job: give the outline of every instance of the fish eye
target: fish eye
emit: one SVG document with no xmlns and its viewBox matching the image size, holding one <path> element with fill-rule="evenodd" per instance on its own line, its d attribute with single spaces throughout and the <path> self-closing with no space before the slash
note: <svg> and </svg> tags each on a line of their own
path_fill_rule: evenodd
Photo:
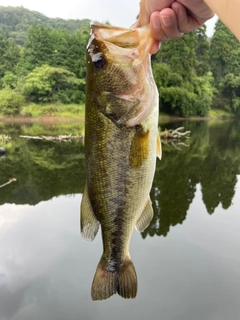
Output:
<svg viewBox="0 0 240 320">
<path fill-rule="evenodd" d="M 96 54 L 95 54 L 92 60 L 93 62 L 94 67 L 99 70 L 103 68 L 106 64 L 106 60 L 103 55 L 102 53 L 98 53 Z"/>
</svg>

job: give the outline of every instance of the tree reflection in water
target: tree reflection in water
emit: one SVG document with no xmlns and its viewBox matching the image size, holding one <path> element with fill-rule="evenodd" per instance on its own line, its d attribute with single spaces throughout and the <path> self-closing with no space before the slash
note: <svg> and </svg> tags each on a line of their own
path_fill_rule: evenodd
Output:
<svg viewBox="0 0 240 320">
<path fill-rule="evenodd" d="M 239 134 L 240 126 L 238 122 L 220 122 L 215 124 L 210 122 L 203 121 L 201 122 L 185 122 L 184 125 L 187 130 L 191 130 L 191 139 L 189 148 L 182 148 L 181 152 L 171 147 L 166 146 L 163 151 L 163 159 L 158 163 L 152 190 L 151 195 L 154 211 L 154 217 L 149 226 L 142 234 L 143 239 L 150 235 L 166 236 L 169 232 L 170 226 L 183 223 L 186 218 L 188 209 L 195 195 L 197 183 L 201 185 L 202 199 L 209 214 L 213 214 L 216 207 L 220 204 L 225 210 L 231 205 L 234 194 L 237 181 L 237 175 L 240 174 L 240 139 Z"/>
<path fill-rule="evenodd" d="M 157 235 L 167 236 L 171 226 L 183 223 L 186 218 L 189 207 L 195 197 L 196 187 L 200 183 L 203 201 L 209 214 L 213 214 L 215 209 L 220 203 L 225 210 L 231 205 L 237 181 L 237 176 L 240 172 L 240 124 L 236 121 L 222 121 L 215 123 L 205 121 L 191 122 L 162 124 L 162 129 L 182 126 L 191 131 L 191 136 L 188 149 L 182 147 L 180 151 L 169 145 L 163 145 L 163 159 L 157 162 L 156 172 L 151 193 L 154 211 L 154 216 L 148 228 L 142 233 L 142 237 Z M 66 126 L 58 125 L 53 126 L 27 125 L 0 125 L 0 134 L 7 134 L 13 137 L 6 145 L 6 157 L 0 159 L 0 185 L 5 183 L 11 178 L 16 178 L 17 181 L 5 187 L 0 189 L 0 205 L 5 203 L 26 204 L 35 205 L 41 201 L 45 201 L 59 195 L 83 193 L 85 181 L 84 146 L 82 142 L 76 140 L 69 143 L 58 143 L 20 139 L 18 135 L 63 134 L 79 134 L 79 123 Z"/>
</svg>

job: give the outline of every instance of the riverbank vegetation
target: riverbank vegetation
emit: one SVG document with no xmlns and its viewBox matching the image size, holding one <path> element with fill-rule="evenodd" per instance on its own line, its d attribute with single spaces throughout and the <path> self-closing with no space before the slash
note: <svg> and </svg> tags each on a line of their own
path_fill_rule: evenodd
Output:
<svg viewBox="0 0 240 320">
<path fill-rule="evenodd" d="M 85 50 L 89 36 L 89 20 L 73 20 L 51 19 L 37 12 L 20 7 L 6 7 L 0 6 L 0 116 L 28 116 L 35 117 L 51 115 L 73 117 L 84 117 L 86 63 L 85 56 Z M 155 80 L 160 93 L 160 111 L 170 115 L 185 117 L 194 116 L 206 117 L 210 114 L 240 115 L 240 45 L 238 41 L 222 23 L 218 21 L 215 28 L 215 33 L 211 39 L 207 38 L 205 26 L 185 35 L 177 41 L 170 41 L 163 43 L 158 53 L 152 57 L 152 63 Z"/>
</svg>

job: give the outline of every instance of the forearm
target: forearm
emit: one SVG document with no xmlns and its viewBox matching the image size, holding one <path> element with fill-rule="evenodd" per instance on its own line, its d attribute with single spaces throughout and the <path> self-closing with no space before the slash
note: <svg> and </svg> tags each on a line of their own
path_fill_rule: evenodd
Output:
<svg viewBox="0 0 240 320">
<path fill-rule="evenodd" d="M 236 37 L 240 40 L 240 1 L 238 0 L 204 0 L 204 1 L 217 15 L 224 24 L 234 33 Z"/>
</svg>

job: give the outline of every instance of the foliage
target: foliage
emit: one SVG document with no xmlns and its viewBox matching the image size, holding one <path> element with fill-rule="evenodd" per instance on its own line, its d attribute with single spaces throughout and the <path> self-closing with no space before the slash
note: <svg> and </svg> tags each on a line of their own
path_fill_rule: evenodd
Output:
<svg viewBox="0 0 240 320">
<path fill-rule="evenodd" d="M 40 67 L 46 64 L 52 67 L 61 68 L 74 73 L 79 80 L 78 82 L 80 91 L 77 96 L 74 86 L 78 81 L 74 81 L 72 91 L 75 91 L 75 99 L 71 93 L 69 97 L 65 97 L 66 103 L 83 101 L 85 89 L 86 65 L 85 50 L 89 35 L 89 31 L 84 29 L 72 34 L 65 30 L 54 30 L 48 27 L 42 26 L 33 26 L 29 31 L 28 39 L 26 41 L 20 63 L 18 65 L 18 75 L 26 75 L 37 67 Z M 53 101 L 51 98 L 46 101 Z M 60 100 L 63 101 L 63 96 Z"/>
<path fill-rule="evenodd" d="M 51 65 L 54 55 L 54 38 L 53 31 L 51 28 L 43 26 L 32 26 L 29 30 L 27 39 L 24 46 L 24 49 L 19 66 L 18 65 L 19 70 L 18 70 L 21 74 L 25 74 L 32 70 L 36 67 L 40 66 L 43 64 L 47 64 Z"/>
<path fill-rule="evenodd" d="M 240 45 L 238 41 L 235 37 L 224 24 L 219 20 L 216 25 L 216 29 L 211 43 L 211 66 L 215 80 L 215 84 L 218 89 L 214 102 L 221 103 L 220 100 L 224 101 L 224 105 L 223 107 L 226 111 L 230 106 L 230 109 L 234 114 L 239 115 L 240 113 Z"/>
<path fill-rule="evenodd" d="M 199 78 L 196 74 L 192 74 L 192 77 L 187 80 L 183 78 L 180 74 L 173 71 L 171 69 L 167 64 L 161 63 L 153 66 L 154 75 L 157 86 L 159 88 L 160 100 L 160 109 L 171 114 L 176 114 L 180 116 L 192 116 L 197 115 L 202 116 L 206 116 L 211 107 L 213 91 L 212 88 L 212 78 L 210 74 L 200 77 Z"/>
<path fill-rule="evenodd" d="M 0 32 L 0 78 L 4 76 L 5 72 L 9 71 L 14 72 L 16 66 L 20 59 L 20 49 L 15 43 L 13 40 L 4 38 L 2 34 Z"/>
<path fill-rule="evenodd" d="M 31 117 L 53 116 L 75 118 L 73 117 L 82 118 L 84 117 L 84 107 L 83 105 L 75 104 L 62 104 L 58 102 L 59 103 L 53 104 L 47 104 L 45 103 L 41 105 L 39 104 L 34 103 L 30 103 L 25 106 L 21 109 L 21 111 L 20 115 L 30 117 Z"/>
<path fill-rule="evenodd" d="M 196 71 L 198 76 L 203 76 L 207 73 L 209 72 L 210 54 L 210 44 L 207 37 L 206 32 L 206 25 L 204 25 L 200 28 L 196 29 L 197 44 L 196 49 L 196 55 L 198 62 L 197 69 Z"/>
<path fill-rule="evenodd" d="M 22 46 L 27 39 L 27 34 L 30 27 L 34 25 L 40 25 L 50 27 L 54 29 L 64 29 L 71 33 L 73 33 L 84 28 L 89 28 L 89 19 L 79 20 L 66 20 L 59 18 L 49 18 L 42 14 L 38 12 L 29 10 L 23 7 L 9 7 L 0 6 L 0 30 L 7 38 L 11 38 L 18 44 Z"/>
<path fill-rule="evenodd" d="M 89 36 L 89 29 L 83 29 L 72 34 L 65 30 L 57 30 L 44 26 L 36 26 L 29 28 L 28 38 L 24 45 L 24 49 L 18 69 L 19 73 L 25 74 L 34 69 L 35 67 L 47 64 L 53 67 L 62 67 L 74 73 L 79 78 L 85 77 L 86 73 L 86 67 L 85 50 Z"/>
<path fill-rule="evenodd" d="M 213 93 L 212 84 L 212 78 L 208 68 L 209 57 L 207 53 L 209 46 L 206 35 L 206 27 L 203 27 L 186 35 L 177 41 L 171 41 L 162 44 L 161 48 L 153 60 L 153 70 L 154 76 L 160 95 L 160 110 L 164 111 L 171 114 L 175 114 L 181 116 L 206 116 L 211 106 Z"/>
<path fill-rule="evenodd" d="M 50 67 L 49 65 L 42 65 L 41 67 L 37 67 L 26 77 L 25 82 L 23 89 L 24 94 L 30 101 L 37 102 L 53 102 L 60 101 L 64 103 L 74 102 L 76 103 L 82 101 L 84 98 L 82 90 L 84 83 L 81 79 L 77 79 L 74 74 L 65 69 L 59 68 Z"/>
<path fill-rule="evenodd" d="M 56 114 L 55 106 L 56 102 L 65 103 L 83 103 L 85 98 L 86 61 L 85 54 L 86 47 L 89 36 L 89 20 L 75 20 L 51 19 L 37 12 L 20 7 L 0 7 L 0 89 L 10 88 L 23 93 L 28 102 L 43 103 L 54 103 L 54 107 L 49 107 L 47 113 Z M 171 115 L 184 116 L 206 116 L 211 108 L 216 108 L 239 115 L 240 111 L 240 88 L 239 84 L 240 64 L 240 45 L 238 41 L 222 23 L 218 20 L 215 32 L 211 40 L 207 38 L 205 25 L 185 35 L 180 39 L 163 42 L 158 53 L 152 57 L 154 77 L 160 93 L 160 111 Z M 24 114 L 31 114 L 31 111 L 26 112 L 27 105 L 24 109 Z"/>
<path fill-rule="evenodd" d="M 208 117 L 213 118 L 224 118 L 224 117 L 226 118 L 233 117 L 233 113 L 225 111 L 226 110 L 219 110 L 211 109 L 208 114 Z"/>
<path fill-rule="evenodd" d="M 9 88 L 4 88 L 6 89 L 0 90 L 0 113 L 4 114 L 5 115 L 16 115 L 20 113 L 20 110 L 23 105 L 24 105 L 25 101 L 24 97 L 19 93 Z"/>
<path fill-rule="evenodd" d="M 236 38 L 222 22 L 218 20 L 215 27 L 215 32 L 211 40 L 210 51 L 210 58 L 211 56 L 210 63 L 211 68 L 214 77 L 216 86 L 219 86 L 222 78 L 229 72 L 232 71 L 227 69 L 234 64 L 236 68 L 236 62 L 239 66 L 239 62 L 234 59 L 238 53 L 240 46 L 239 42 Z M 238 68 L 236 72 L 240 71 Z"/>
<path fill-rule="evenodd" d="M 161 44 L 161 48 L 154 58 L 154 62 L 162 63 L 166 63 L 170 68 L 172 70 L 179 74 L 187 80 L 191 75 L 192 70 L 196 69 L 198 63 L 196 57 L 196 51 L 195 49 L 197 44 L 197 40 L 195 32 L 190 33 L 185 35 L 180 39 L 176 41 L 169 41 Z"/>
<path fill-rule="evenodd" d="M 7 88 L 8 87 L 12 89 L 16 88 L 17 82 L 17 76 L 11 72 L 10 71 L 6 71 L 3 78 L 1 80 L 2 86 L 3 88 Z"/>
</svg>

